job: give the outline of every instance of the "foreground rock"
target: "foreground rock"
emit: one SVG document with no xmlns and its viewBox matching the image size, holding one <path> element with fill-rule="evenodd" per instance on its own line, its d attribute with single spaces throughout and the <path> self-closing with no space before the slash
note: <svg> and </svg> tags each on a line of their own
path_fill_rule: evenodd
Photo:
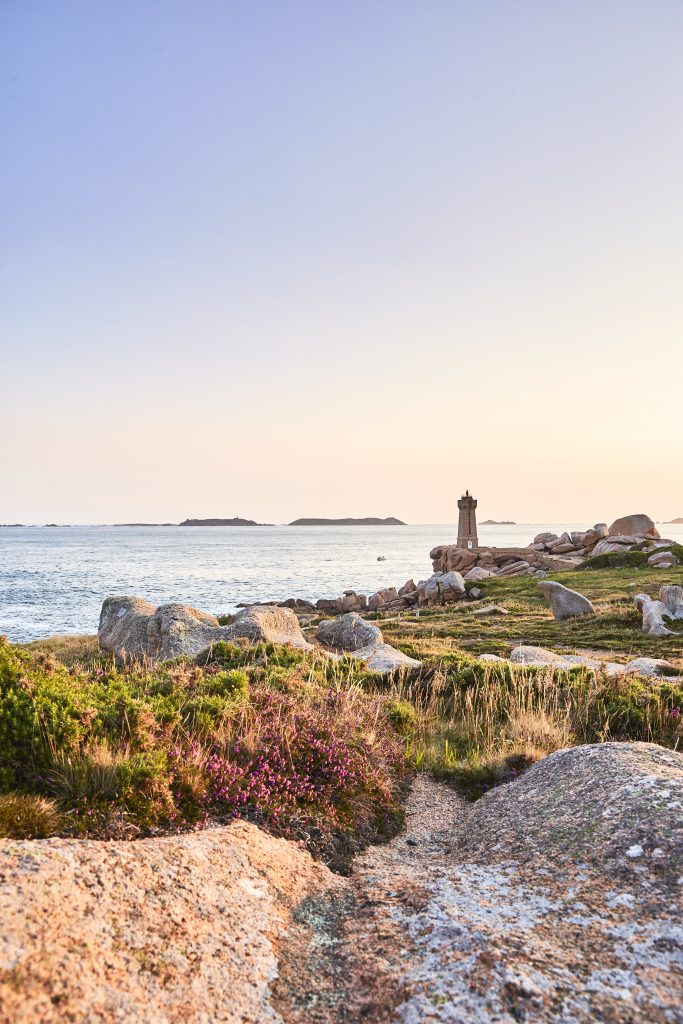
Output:
<svg viewBox="0 0 683 1024">
<path fill-rule="evenodd" d="M 543 581 L 538 583 L 538 588 L 549 603 L 552 612 L 555 619 L 560 620 L 595 613 L 594 607 L 588 599 L 576 591 L 572 590 L 557 582 L 551 581 Z"/>
<path fill-rule="evenodd" d="M 0 939 L 0 1020 L 14 1024 L 57 1024 L 65 1021 L 128 1024 L 190 1024 L 207 1021 L 229 1024 L 275 1024 L 281 1019 L 271 1005 L 270 986 L 278 970 L 278 938 L 293 942 L 297 928 L 291 911 L 306 898 L 337 891 L 339 880 L 295 844 L 273 838 L 250 824 L 239 823 L 194 834 L 129 842 L 96 842 L 88 840 L 0 841 L 0 910 L 4 927 Z"/>
<path fill-rule="evenodd" d="M 305 648 L 310 648 L 302 633 L 297 617 L 291 609 L 269 605 L 259 605 L 241 610 L 229 626 L 221 626 L 215 617 L 187 605 L 169 604 L 157 607 L 136 597 L 109 597 L 103 602 L 98 631 L 100 650 L 113 654 L 120 664 L 143 659 L 153 661 L 165 661 L 179 656 L 198 657 L 207 653 L 212 644 L 222 640 L 232 641 L 240 638 Z"/>
<path fill-rule="evenodd" d="M 372 623 L 366 621 L 355 613 L 348 613 L 336 619 L 321 622 L 317 630 L 317 637 L 320 642 L 335 650 L 350 654 L 364 661 L 371 670 L 385 674 L 419 668 L 420 662 L 404 654 L 385 642 L 381 630 Z"/>
</svg>

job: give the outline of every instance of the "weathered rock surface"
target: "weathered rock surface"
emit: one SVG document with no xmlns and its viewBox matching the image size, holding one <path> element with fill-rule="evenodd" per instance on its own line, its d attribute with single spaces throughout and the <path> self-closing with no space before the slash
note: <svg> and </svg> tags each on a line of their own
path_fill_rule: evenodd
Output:
<svg viewBox="0 0 683 1024">
<path fill-rule="evenodd" d="M 629 535 L 659 537 L 659 533 L 656 528 L 654 522 L 649 516 L 642 514 L 636 514 L 619 518 L 612 523 L 609 528 L 609 535 Z"/>
<path fill-rule="evenodd" d="M 317 630 L 317 637 L 320 642 L 336 650 L 348 653 L 364 661 L 370 670 L 386 674 L 398 671 L 420 667 L 420 662 L 409 657 L 385 642 L 381 630 L 374 624 L 365 620 L 355 613 L 349 613 L 338 618 L 320 623 Z"/>
<path fill-rule="evenodd" d="M 291 914 L 303 900 L 335 893 L 343 883 L 295 844 L 269 836 L 253 825 L 240 822 L 200 833 L 127 842 L 97 842 L 88 840 L 0 841 L 0 909 L 3 925 L 0 941 L 0 1020 L 9 1024 L 92 1024 L 209 1024 L 282 1024 L 271 1002 L 271 986 L 278 969 L 278 941 L 292 943 L 300 927 Z"/>
<path fill-rule="evenodd" d="M 215 617 L 187 605 L 169 604 L 156 607 L 135 597 L 108 597 L 103 604 L 99 621 L 98 637 L 101 650 L 112 653 L 118 661 L 124 663 L 145 658 L 152 661 L 164 661 L 180 656 L 199 657 L 218 641 L 242 638 L 306 648 L 310 647 L 303 635 L 297 617 L 292 609 L 271 605 L 257 605 L 241 610 L 230 625 L 221 626 Z"/>
<path fill-rule="evenodd" d="M 350 878 L 335 876 L 292 843 L 272 838 L 242 822 L 196 834 L 129 842 L 49 841 L 0 841 L 0 1020 L 18 1024 L 196 1024 L 346 1024 L 355 1020 L 384 1024 L 594 1024 L 681 1024 L 683 999 L 683 934 L 680 921 L 681 853 L 683 846 L 683 756 L 649 743 L 611 743 L 560 750 L 541 761 L 515 782 L 492 790 L 473 805 L 424 774 L 417 777 L 407 806 L 407 830 L 391 842 L 373 847 L 356 858 Z"/>
<path fill-rule="evenodd" d="M 102 651 L 114 654 L 118 660 L 138 660 L 146 657 L 149 646 L 148 630 L 151 619 L 156 611 L 156 607 L 150 603 L 134 596 L 109 596 L 103 603 L 100 615 L 98 631 L 99 646 Z"/>
<path fill-rule="evenodd" d="M 341 599 L 341 609 L 343 613 L 364 611 L 367 606 L 367 597 L 362 594 L 358 594 L 352 591 L 346 591 Z"/>
<path fill-rule="evenodd" d="M 560 620 L 595 613 L 594 607 L 588 599 L 576 591 L 570 589 L 555 581 L 544 580 L 536 585 L 548 602 L 555 619 Z"/>
</svg>

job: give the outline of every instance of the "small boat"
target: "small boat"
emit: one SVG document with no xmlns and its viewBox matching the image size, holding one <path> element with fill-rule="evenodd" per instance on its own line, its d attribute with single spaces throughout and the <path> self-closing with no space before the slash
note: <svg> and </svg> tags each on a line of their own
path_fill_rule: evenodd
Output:
<svg viewBox="0 0 683 1024">
<path fill-rule="evenodd" d="M 386 561 L 386 556 L 381 555 L 377 557 L 377 561 Z"/>
</svg>

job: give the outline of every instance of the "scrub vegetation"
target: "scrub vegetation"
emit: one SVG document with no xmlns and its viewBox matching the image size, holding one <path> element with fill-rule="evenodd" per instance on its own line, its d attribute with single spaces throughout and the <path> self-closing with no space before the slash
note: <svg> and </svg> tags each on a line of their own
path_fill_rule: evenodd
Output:
<svg viewBox="0 0 683 1024">
<path fill-rule="evenodd" d="M 381 620 L 386 640 L 422 661 L 421 669 L 388 680 L 368 671 L 351 656 L 333 662 L 320 654 L 263 644 L 216 644 L 208 665 L 180 659 L 160 666 L 117 667 L 111 658 L 99 654 L 94 637 L 53 638 L 19 647 L 0 639 L 0 836 L 50 836 L 130 837 L 199 828 L 211 822 L 247 818 L 277 834 L 303 840 L 313 852 L 341 870 L 363 845 L 390 837 L 402 823 L 402 798 L 415 770 L 430 771 L 475 799 L 493 785 L 510 779 L 552 750 L 575 744 L 613 740 L 644 740 L 678 748 L 682 734 L 683 682 L 608 674 L 583 668 L 562 671 L 482 661 L 483 652 L 506 656 L 517 643 L 534 644 L 569 653 L 587 651 L 623 661 L 635 656 L 666 657 L 683 671 L 683 623 L 676 623 L 673 637 L 655 638 L 644 634 L 632 598 L 638 592 L 656 593 L 662 583 L 683 583 L 681 569 L 664 572 L 647 568 L 587 570 L 561 574 L 562 583 L 580 590 L 595 603 L 597 615 L 555 622 L 532 578 L 490 579 L 480 584 L 484 594 L 507 612 L 480 618 L 475 601 Z"/>
</svg>

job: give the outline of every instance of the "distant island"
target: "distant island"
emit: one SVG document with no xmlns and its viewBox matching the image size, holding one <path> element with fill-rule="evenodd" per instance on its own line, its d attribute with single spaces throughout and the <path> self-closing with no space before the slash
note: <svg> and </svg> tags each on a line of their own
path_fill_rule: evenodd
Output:
<svg viewBox="0 0 683 1024">
<path fill-rule="evenodd" d="M 679 517 L 671 520 L 664 524 L 667 525 L 683 524 L 683 517 Z"/>
<path fill-rule="evenodd" d="M 404 522 L 394 517 L 383 518 L 367 517 L 365 518 L 342 518 L 338 519 L 316 518 L 300 518 L 288 524 L 290 526 L 373 526 L 379 525 L 384 526 L 402 526 L 406 525 Z"/>
<path fill-rule="evenodd" d="M 480 525 L 517 525 L 514 521 L 495 521 L 490 519 L 482 522 Z"/>
<path fill-rule="evenodd" d="M 254 526 L 263 525 L 251 520 L 245 519 L 239 517 L 235 517 L 230 519 L 220 519 L 216 518 L 202 519 L 187 519 L 179 524 L 179 526 Z"/>
</svg>

